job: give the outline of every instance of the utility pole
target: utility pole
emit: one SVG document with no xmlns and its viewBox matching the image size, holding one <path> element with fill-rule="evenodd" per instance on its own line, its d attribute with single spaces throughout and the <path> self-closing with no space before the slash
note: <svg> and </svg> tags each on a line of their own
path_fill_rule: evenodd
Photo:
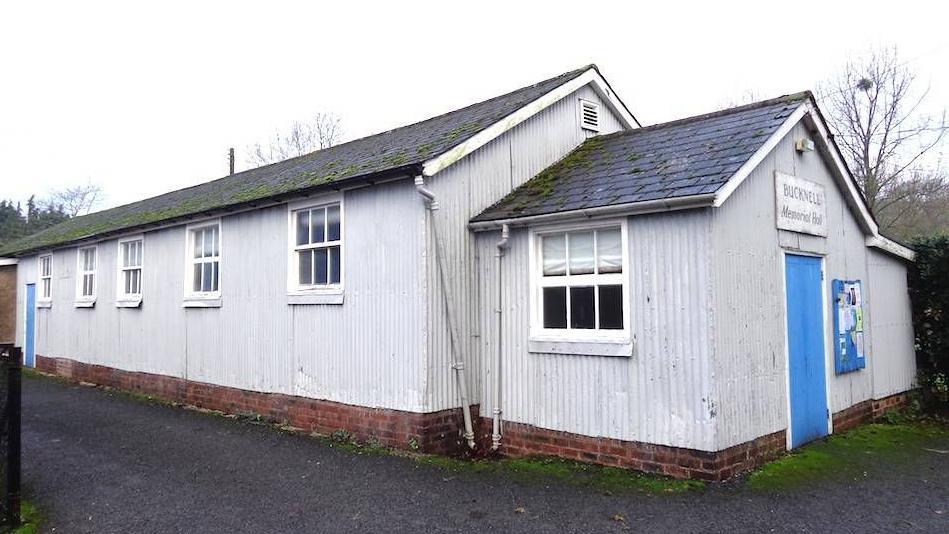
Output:
<svg viewBox="0 0 949 534">
<path fill-rule="evenodd" d="M 229 174 L 232 175 L 235 173 L 235 152 L 232 146 L 229 150 Z"/>
</svg>

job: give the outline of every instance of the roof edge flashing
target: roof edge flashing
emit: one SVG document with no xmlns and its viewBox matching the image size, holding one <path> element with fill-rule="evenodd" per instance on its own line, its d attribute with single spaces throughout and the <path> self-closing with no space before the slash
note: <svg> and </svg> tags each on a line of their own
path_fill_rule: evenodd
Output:
<svg viewBox="0 0 949 534">
<path fill-rule="evenodd" d="M 615 113 L 626 128 L 631 130 L 638 128 L 638 123 L 622 102 L 618 98 L 595 67 L 590 65 L 583 74 L 564 83 L 505 117 L 463 142 L 444 153 L 424 162 L 423 167 L 423 175 L 429 177 L 441 171 L 522 123 L 588 84 L 592 84 L 595 92 L 603 99 L 605 104 Z"/>
</svg>

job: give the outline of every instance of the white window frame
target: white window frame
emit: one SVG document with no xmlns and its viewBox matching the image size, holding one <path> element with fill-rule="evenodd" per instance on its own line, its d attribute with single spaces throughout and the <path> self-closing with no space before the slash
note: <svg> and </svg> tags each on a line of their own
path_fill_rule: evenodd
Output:
<svg viewBox="0 0 949 534">
<path fill-rule="evenodd" d="M 287 204 L 287 292 L 289 304 L 343 304 L 346 267 L 345 249 L 346 233 L 344 195 L 340 193 L 333 193 Z M 296 246 L 296 213 L 304 210 L 324 207 L 338 205 L 340 212 L 340 235 L 339 240 L 316 245 Z M 299 285 L 299 278 L 297 252 L 302 249 L 324 248 L 338 245 L 340 249 L 340 279 L 338 284 L 308 285 Z"/>
<path fill-rule="evenodd" d="M 630 302 L 631 268 L 629 260 L 627 219 L 623 218 L 533 227 L 529 231 L 530 293 L 530 313 L 529 352 L 613 356 L 632 356 L 632 346 Z M 542 238 L 547 235 L 555 235 L 575 232 L 608 229 L 620 227 L 622 251 L 623 273 L 579 275 L 566 275 L 580 283 L 565 284 L 566 276 L 544 277 L 542 262 Z M 622 284 L 623 329 L 549 329 L 543 327 L 543 314 L 542 291 L 544 287 L 558 287 L 584 285 L 611 285 Z M 595 302 L 598 307 L 599 297 L 598 290 L 595 294 Z M 566 261 L 569 269 L 569 253 Z"/>
<path fill-rule="evenodd" d="M 98 245 L 78 246 L 76 256 L 76 294 L 74 303 L 75 307 L 93 307 L 95 303 L 99 285 L 98 274 L 99 260 Z M 84 265 L 84 252 L 92 249 L 94 257 L 94 266 L 92 270 L 86 271 Z M 84 279 L 86 275 L 92 275 L 92 295 L 83 295 L 84 283 Z"/>
<path fill-rule="evenodd" d="M 39 293 L 37 297 L 37 307 L 50 307 L 52 303 L 53 287 L 53 253 L 38 255 L 37 262 L 37 277 L 39 284 Z M 44 277 L 43 270 L 43 262 L 48 258 L 49 262 L 49 274 Z M 44 290 L 48 280 L 49 294 L 44 296 Z"/>
<path fill-rule="evenodd" d="M 185 227 L 184 277 L 184 292 L 183 307 L 220 307 L 222 303 L 221 292 L 223 285 L 223 259 L 224 255 L 223 238 L 223 225 L 220 218 L 215 218 L 189 224 Z M 217 291 L 193 291 L 193 267 L 195 263 L 212 261 L 216 258 L 218 265 L 218 284 Z M 193 239 L 195 231 L 216 226 L 218 230 L 218 256 L 209 258 L 194 258 L 194 243 Z"/>
<path fill-rule="evenodd" d="M 116 307 L 129 307 L 134 308 L 140 306 L 142 300 L 144 281 L 143 281 L 145 258 L 145 243 L 143 234 L 120 238 L 117 242 L 116 250 L 117 254 L 116 298 L 115 303 Z M 123 263 L 123 248 L 125 244 L 137 241 L 141 242 L 141 262 L 139 266 L 135 267 L 126 267 Z M 125 271 L 136 270 L 140 270 L 139 287 L 139 293 L 125 293 Z"/>
</svg>

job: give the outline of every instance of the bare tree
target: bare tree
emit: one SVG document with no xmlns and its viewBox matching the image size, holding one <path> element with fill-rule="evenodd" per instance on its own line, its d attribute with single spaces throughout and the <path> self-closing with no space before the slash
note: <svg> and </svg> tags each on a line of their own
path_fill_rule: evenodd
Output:
<svg viewBox="0 0 949 534">
<path fill-rule="evenodd" d="M 64 189 L 52 192 L 42 203 L 46 209 L 55 210 L 60 210 L 70 217 L 86 214 L 90 212 L 102 201 L 103 191 L 101 186 L 90 181 L 85 184 L 68 187 Z"/>
<path fill-rule="evenodd" d="M 897 49 L 893 48 L 872 53 L 864 60 L 848 63 L 838 77 L 820 90 L 821 99 L 829 114 L 829 121 L 836 140 L 883 231 L 889 230 L 904 217 L 903 212 L 913 206 L 912 199 L 933 198 L 948 186 L 939 168 L 926 170 L 923 164 L 927 155 L 940 144 L 947 129 L 944 112 L 938 117 L 927 115 L 921 111 L 929 90 L 917 91 L 915 74 L 900 59 Z"/>
<path fill-rule="evenodd" d="M 277 131 L 269 143 L 265 145 L 258 143 L 247 148 L 247 163 L 253 167 L 264 165 L 288 159 L 332 146 L 338 142 L 342 134 L 341 121 L 337 116 L 329 113 L 317 113 L 309 121 L 295 121 L 285 132 Z"/>
</svg>

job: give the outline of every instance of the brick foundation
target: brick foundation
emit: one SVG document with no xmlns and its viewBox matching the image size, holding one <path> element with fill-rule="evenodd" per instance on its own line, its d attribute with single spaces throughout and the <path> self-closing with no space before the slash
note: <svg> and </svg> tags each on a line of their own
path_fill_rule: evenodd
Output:
<svg viewBox="0 0 949 534">
<path fill-rule="evenodd" d="M 520 423 L 504 422 L 503 429 L 504 435 L 500 452 L 508 457 L 524 457 L 534 455 L 556 456 L 576 460 L 661 474 L 679 478 L 691 478 L 712 481 L 721 481 L 741 472 L 749 470 L 783 454 L 787 448 L 784 430 L 720 451 L 713 452 L 582 435 L 540 428 Z M 481 435 L 490 439 L 492 420 L 484 417 L 481 421 Z"/>
<path fill-rule="evenodd" d="M 713 452 L 605 438 L 599 438 L 540 428 L 525 424 L 505 422 L 501 454 L 511 457 L 523 457 L 535 455 L 553 456 L 667 475 L 678 478 L 690 478 L 713 481 L 720 481 L 742 472 L 750 470 L 784 454 L 787 447 L 786 432 L 782 430 L 721 451 Z M 908 402 L 908 393 L 901 393 L 881 399 L 867 400 L 833 415 L 834 432 L 842 432 L 863 424 L 878 420 L 886 411 L 905 406 Z M 490 447 L 491 418 L 482 418 L 480 435 L 485 447 Z"/>
<path fill-rule="evenodd" d="M 846 431 L 861 425 L 879 420 L 887 411 L 904 407 L 908 404 L 909 398 L 908 393 L 904 392 L 879 399 L 866 400 L 833 414 L 833 428 L 835 433 Z"/>
<path fill-rule="evenodd" d="M 330 434 L 338 430 L 345 430 L 361 441 L 375 440 L 389 447 L 419 450 L 423 452 L 451 455 L 460 453 L 466 449 L 463 438 L 463 420 L 460 408 L 430 413 L 419 413 L 377 408 L 369 408 L 275 393 L 263 393 L 193 381 L 162 375 L 127 371 L 65 359 L 36 355 L 36 369 L 79 382 L 87 382 L 154 396 L 163 399 L 233 414 L 253 413 L 309 431 Z M 478 418 L 477 406 L 472 406 L 473 417 Z"/>
<path fill-rule="evenodd" d="M 355 406 L 276 393 L 264 393 L 186 380 L 169 376 L 127 371 L 65 359 L 36 355 L 37 369 L 75 381 L 89 382 L 228 413 L 254 413 L 300 428 L 325 434 L 344 429 L 360 441 L 375 440 L 390 447 L 417 449 L 426 453 L 455 454 L 467 450 L 462 436 L 463 422 L 460 408 L 431 413 L 420 413 Z M 540 428 L 520 423 L 504 422 L 504 436 L 500 453 L 507 457 L 552 456 L 667 475 L 672 477 L 719 481 L 749 470 L 786 453 L 786 434 L 783 430 L 719 451 L 713 452 L 582 435 Z M 909 395 L 901 393 L 881 399 L 864 401 L 833 415 L 834 432 L 841 432 L 878 419 L 887 411 L 907 405 Z M 478 406 L 472 406 L 481 451 L 489 451 L 492 420 L 478 417 Z"/>
</svg>

